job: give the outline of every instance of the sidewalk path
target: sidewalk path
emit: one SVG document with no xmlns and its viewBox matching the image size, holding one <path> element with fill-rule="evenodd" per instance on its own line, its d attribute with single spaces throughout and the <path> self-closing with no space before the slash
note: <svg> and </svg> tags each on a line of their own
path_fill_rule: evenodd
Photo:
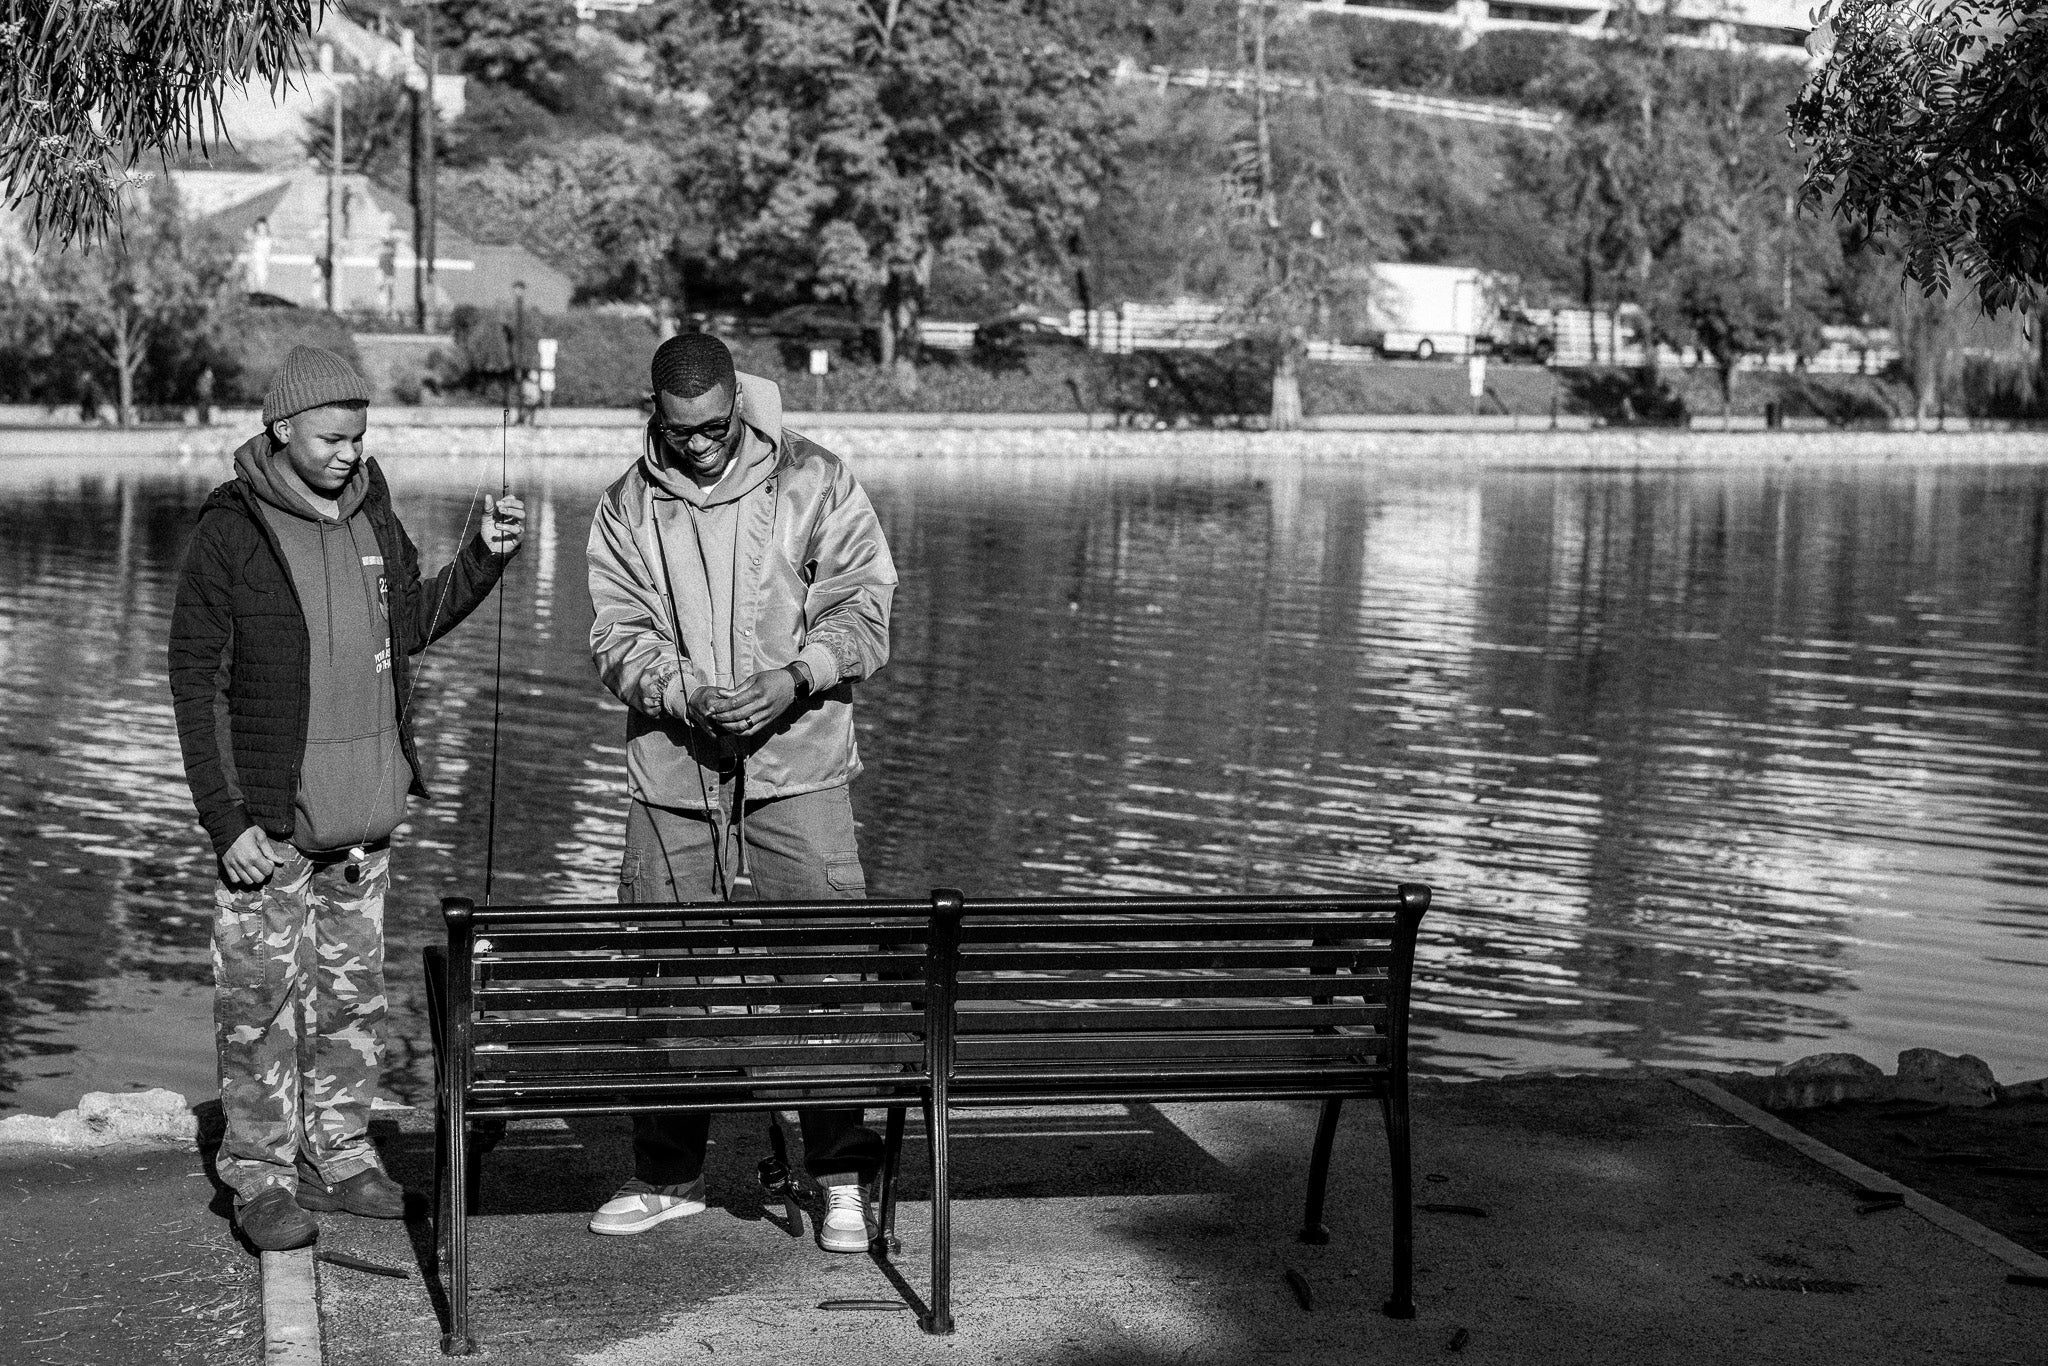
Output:
<svg viewBox="0 0 2048 1366">
<path fill-rule="evenodd" d="M 485 1162 L 484 1214 L 472 1224 L 476 1326 L 493 1362 L 638 1366 L 699 1360 L 749 1363 L 984 1362 L 1135 1366 L 1171 1363 L 1484 1362 L 1508 1366 L 1681 1364 L 2030 1362 L 2048 1333 L 2048 1291 L 2007 1284 L 2008 1267 L 1904 1210 L 1859 1216 L 1849 1184 L 1661 1078 L 1602 1077 L 1416 1087 L 1417 1200 L 1485 1209 L 1485 1216 L 1422 1210 L 1418 1217 L 1418 1319 L 1396 1323 L 1378 1313 L 1387 1280 L 1384 1148 L 1374 1107 L 1348 1109 L 1333 1179 L 1330 1246 L 1294 1242 L 1313 1116 L 1309 1106 L 1104 1106 L 1087 1115 L 971 1115 L 956 1146 L 955 1338 L 923 1338 L 908 1313 L 825 1313 L 819 1300 L 897 1295 L 873 1261 L 826 1255 L 763 1220 L 751 1171 L 764 1142 L 753 1119 L 720 1119 L 710 1173 L 713 1210 L 631 1239 L 595 1239 L 583 1222 L 628 1167 L 623 1120 L 516 1128 Z M 393 1282 L 326 1269 L 321 1282 L 329 1363 L 437 1362 L 438 1328 L 423 1281 Z M 913 1291 L 927 1286 L 921 1143 L 911 1143 L 900 1271 Z M 346 1220 L 349 1248 L 376 1261 L 412 1262 L 424 1231 Z M 417 1117 L 385 1144 L 392 1168 L 422 1187 L 430 1178 L 430 1139 Z M 1305 1313 L 1282 1277 L 1290 1267 L 1308 1278 L 1315 1307 Z"/>
<path fill-rule="evenodd" d="M 215 1203 L 217 1191 L 198 1152 L 188 1148 L 0 1156 L 0 1362 L 25 1366 L 233 1366 L 260 1361 L 263 1331 L 256 1260 L 238 1242 Z"/>
</svg>

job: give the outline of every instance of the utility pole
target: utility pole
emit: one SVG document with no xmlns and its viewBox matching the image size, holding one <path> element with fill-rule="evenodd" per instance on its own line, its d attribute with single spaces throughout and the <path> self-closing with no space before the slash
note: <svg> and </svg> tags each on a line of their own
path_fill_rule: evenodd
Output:
<svg viewBox="0 0 2048 1366">
<path fill-rule="evenodd" d="M 1285 245 L 1280 236 L 1282 226 L 1274 181 L 1267 72 L 1267 56 L 1270 0 L 1250 0 L 1255 7 L 1253 30 L 1254 110 L 1259 217 L 1263 243 L 1263 262 L 1269 299 L 1277 300 L 1286 279 Z M 1279 319 L 1279 355 L 1273 374 L 1269 427 L 1273 430 L 1290 430 L 1300 424 L 1299 384 L 1294 323 L 1284 316 Z"/>
<path fill-rule="evenodd" d="M 326 306 L 329 312 L 338 312 L 340 259 L 338 251 L 340 234 L 343 115 L 340 87 L 336 77 L 333 45 L 323 45 L 320 51 L 320 68 L 328 78 L 332 125 L 326 223 Z"/>
<path fill-rule="evenodd" d="M 414 88 L 412 102 L 413 129 L 410 191 L 413 225 L 415 323 L 418 331 L 427 332 L 432 324 L 435 305 L 437 109 L 435 102 L 438 67 L 434 0 L 404 0 L 405 5 L 422 9 L 421 39 L 424 50 L 424 89 Z"/>
</svg>

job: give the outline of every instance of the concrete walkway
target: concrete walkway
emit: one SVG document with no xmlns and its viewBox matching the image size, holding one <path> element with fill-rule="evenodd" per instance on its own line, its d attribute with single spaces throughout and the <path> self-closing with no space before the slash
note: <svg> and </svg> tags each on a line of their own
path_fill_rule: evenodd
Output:
<svg viewBox="0 0 2048 1366">
<path fill-rule="evenodd" d="M 875 1261 L 827 1255 L 764 1220 L 751 1169 L 765 1147 L 755 1120 L 720 1120 L 710 1173 L 712 1210 L 634 1238 L 598 1239 L 583 1231 L 588 1212 L 628 1170 L 624 1121 L 542 1123 L 515 1129 L 485 1163 L 484 1214 L 473 1222 L 473 1310 L 490 1360 L 507 1363 L 825 1362 L 1184 1363 L 1303 1362 L 1685 1363 L 1984 1363 L 2033 1361 L 2048 1332 L 2048 1290 L 2007 1284 L 2008 1266 L 1906 1210 L 1861 1215 L 1848 1182 L 1660 1077 L 1607 1077 L 1417 1086 L 1418 1319 L 1397 1323 L 1377 1311 L 1387 1284 L 1384 1147 L 1372 1107 L 1348 1115 L 1339 1143 L 1327 1247 L 1294 1241 L 1313 1117 L 1309 1106 L 1103 1106 L 1083 1116 L 1025 1112 L 968 1117 L 956 1148 L 955 1337 L 922 1337 L 910 1312 L 821 1312 L 823 1299 L 903 1297 Z M 320 1267 L 327 1361 L 421 1364 L 439 1359 L 433 1286 Z M 424 1229 L 330 1217 L 322 1243 L 383 1262 L 428 1266 Z M 911 1144 L 900 1274 L 914 1294 L 928 1286 L 920 1142 Z M 430 1181 L 430 1138 L 418 1116 L 385 1136 L 392 1169 L 420 1189 Z M 1284 1277 L 1290 1268 L 1306 1277 L 1314 1307 L 1304 1311 Z"/>
</svg>

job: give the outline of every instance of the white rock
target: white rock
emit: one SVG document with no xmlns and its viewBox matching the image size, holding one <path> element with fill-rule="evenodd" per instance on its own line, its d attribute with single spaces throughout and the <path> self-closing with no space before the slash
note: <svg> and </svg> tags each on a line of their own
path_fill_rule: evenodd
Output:
<svg viewBox="0 0 2048 1366">
<path fill-rule="evenodd" d="M 0 1147 L 32 1146 L 74 1148 L 159 1143 L 190 1143 L 197 1139 L 197 1120 L 184 1096 L 170 1090 L 156 1089 L 131 1093 L 86 1093 L 76 1108 L 52 1117 L 17 1115 L 0 1119 Z"/>
</svg>

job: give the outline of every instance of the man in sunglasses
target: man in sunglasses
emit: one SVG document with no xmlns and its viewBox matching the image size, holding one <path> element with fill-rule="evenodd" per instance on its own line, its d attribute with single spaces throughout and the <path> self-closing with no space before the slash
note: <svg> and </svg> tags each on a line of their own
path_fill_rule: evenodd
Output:
<svg viewBox="0 0 2048 1366">
<path fill-rule="evenodd" d="M 639 459 L 599 500 L 588 545 L 593 657 L 605 684 L 627 707 L 628 818 L 619 897 L 627 902 L 854 899 L 866 895 L 848 788 L 860 765 L 852 724 L 853 683 L 870 676 L 888 660 L 888 614 L 897 577 L 880 524 L 866 495 L 837 457 L 782 425 L 779 389 L 773 382 L 736 372 L 730 351 L 714 336 L 684 333 L 661 344 L 652 361 L 655 406 Z M 635 1234 L 705 1209 L 703 1169 L 708 1114 L 636 1115 L 634 1176 L 594 1215 L 589 1227 L 600 1234 Z M 830 1252 L 864 1252 L 873 1236 L 865 1187 L 880 1167 L 881 1143 L 856 1108 L 802 1111 L 806 1168 L 828 1194 L 818 1241 Z"/>
</svg>

